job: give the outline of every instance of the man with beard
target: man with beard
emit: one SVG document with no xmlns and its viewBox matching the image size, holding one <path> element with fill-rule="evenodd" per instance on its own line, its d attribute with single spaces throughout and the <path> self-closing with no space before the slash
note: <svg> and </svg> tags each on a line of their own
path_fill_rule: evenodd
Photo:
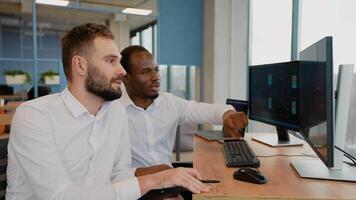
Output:
<svg viewBox="0 0 356 200">
<path fill-rule="evenodd" d="M 196 180 L 201 177 L 196 170 L 182 168 L 175 170 L 167 170 L 159 173 L 135 178 L 131 166 L 131 160 L 128 130 L 127 117 L 123 106 L 117 101 L 113 101 L 121 96 L 120 84 L 125 72 L 120 63 L 121 56 L 115 44 L 113 35 L 109 29 L 103 25 L 89 23 L 74 28 L 62 38 L 62 58 L 64 69 L 68 82 L 68 87 L 60 93 L 50 95 L 26 102 L 18 107 L 13 120 L 8 149 L 8 164 L 7 175 L 8 185 L 6 195 L 7 200 L 19 199 L 24 200 L 120 200 L 136 199 L 151 189 L 172 185 L 183 186 L 196 193 L 209 191 L 209 187 Z"/>
<path fill-rule="evenodd" d="M 121 52 L 122 58 L 121 63 L 127 73 L 124 79 L 126 90 L 120 100 L 125 107 L 128 115 L 129 123 L 130 140 L 132 151 L 132 163 L 133 167 L 137 167 L 136 174 L 138 176 L 170 167 L 170 161 L 178 124 L 187 123 L 200 123 L 223 124 L 225 133 L 231 136 L 239 138 L 242 134 L 241 132 L 248 122 L 246 115 L 242 112 L 236 112 L 232 106 L 228 105 L 224 105 L 201 103 L 186 100 L 172 95 L 168 93 L 159 92 L 160 82 L 159 70 L 158 66 L 154 64 L 153 57 L 143 46 L 131 46 L 126 48 Z"/>
</svg>

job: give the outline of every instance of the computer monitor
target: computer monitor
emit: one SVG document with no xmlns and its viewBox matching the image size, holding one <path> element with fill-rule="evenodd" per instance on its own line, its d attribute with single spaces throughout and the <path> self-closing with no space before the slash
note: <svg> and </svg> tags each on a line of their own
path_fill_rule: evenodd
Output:
<svg viewBox="0 0 356 200">
<path fill-rule="evenodd" d="M 277 132 L 277 137 L 273 136 L 256 136 L 252 138 L 270 146 L 288 146 L 301 145 L 306 142 L 288 133 L 288 130 L 300 131 L 301 130 L 306 130 L 310 127 L 320 124 L 326 120 L 326 66 L 324 62 L 301 61 L 293 61 L 291 62 L 278 63 L 250 66 L 249 69 L 249 118 L 258 121 L 276 126 Z"/>
<path fill-rule="evenodd" d="M 334 151 L 334 144 L 339 145 L 343 147 L 346 133 L 346 129 L 342 129 L 345 125 L 344 114 L 348 113 L 349 99 L 348 91 L 351 87 L 353 66 L 341 66 L 339 69 L 338 85 L 337 110 L 338 111 L 335 118 L 335 100 L 333 84 L 333 56 L 332 37 L 325 37 L 307 48 L 300 53 L 300 60 L 317 61 L 325 62 L 325 71 L 321 74 L 325 79 L 324 81 L 325 85 L 324 89 L 325 93 L 323 100 L 325 104 L 320 105 L 316 104 L 315 106 L 320 106 L 320 110 L 325 119 L 319 123 L 309 127 L 302 127 L 299 131 L 320 159 L 304 160 L 293 160 L 291 163 L 301 177 L 310 178 L 324 179 L 348 181 L 356 181 L 356 173 L 343 164 L 343 153 Z M 311 117 L 301 113 L 301 117 Z M 309 98 L 314 98 L 317 96 L 313 94 Z"/>
<path fill-rule="evenodd" d="M 334 163 L 333 153 L 334 149 L 333 134 L 334 136 L 334 103 L 335 105 L 333 93 L 334 92 L 333 85 L 333 66 L 332 37 L 325 37 L 319 41 L 300 52 L 300 60 L 317 61 L 325 62 L 326 66 L 326 71 L 324 72 L 326 88 L 325 92 L 326 98 L 325 100 L 326 106 L 323 110 L 325 117 L 325 123 L 320 124 L 319 126 L 313 127 L 304 130 L 300 132 L 303 136 L 327 167 L 333 167 Z"/>
</svg>

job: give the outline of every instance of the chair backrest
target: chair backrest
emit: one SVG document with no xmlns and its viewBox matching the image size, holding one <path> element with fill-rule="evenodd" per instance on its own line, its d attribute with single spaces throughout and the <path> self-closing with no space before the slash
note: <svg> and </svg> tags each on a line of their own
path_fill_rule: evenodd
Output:
<svg viewBox="0 0 356 200">
<path fill-rule="evenodd" d="M 6 85 L 0 85 L 0 95 L 10 95 L 14 94 L 14 90 L 13 87 Z"/>
<path fill-rule="evenodd" d="M 7 164 L 7 150 L 8 138 L 1 138 L 0 141 L 0 200 L 5 200 L 5 196 L 7 184 L 7 178 L 6 174 Z"/>
<path fill-rule="evenodd" d="M 38 97 L 44 96 L 50 94 L 51 92 L 51 88 L 47 86 L 38 86 Z M 34 95 L 34 89 L 36 88 L 32 87 L 28 92 L 27 94 L 28 98 L 28 100 L 31 100 L 35 98 Z"/>
</svg>

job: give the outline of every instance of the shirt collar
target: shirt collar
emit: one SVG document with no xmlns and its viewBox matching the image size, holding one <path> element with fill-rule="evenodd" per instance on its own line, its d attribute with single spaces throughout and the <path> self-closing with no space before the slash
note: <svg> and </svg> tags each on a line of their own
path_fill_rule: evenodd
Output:
<svg viewBox="0 0 356 200">
<path fill-rule="evenodd" d="M 135 106 L 135 105 L 128 95 L 125 88 L 121 87 L 122 93 L 122 97 L 121 95 L 120 101 L 125 107 L 125 108 L 131 105 Z"/>
<path fill-rule="evenodd" d="M 89 113 L 89 112 L 72 94 L 69 90 L 67 86 L 62 92 L 61 95 L 64 102 L 64 103 L 75 118 L 85 113 Z M 100 112 L 104 112 L 108 107 L 111 103 L 110 101 L 105 101 L 101 106 L 101 107 L 98 113 Z"/>
<path fill-rule="evenodd" d="M 126 108 L 130 106 L 133 107 L 138 108 L 140 108 L 136 106 L 127 93 L 127 92 L 124 88 L 122 91 L 122 98 L 121 96 L 120 101 L 125 107 Z M 153 108 L 157 108 L 159 106 L 160 100 L 160 95 L 155 99 L 154 99 L 152 104 L 146 109 L 149 110 Z"/>
<path fill-rule="evenodd" d="M 75 118 L 76 118 L 81 115 L 85 113 L 88 113 L 87 109 L 72 95 L 67 86 L 63 91 L 62 90 L 61 96 L 64 102 L 64 103 Z"/>
<path fill-rule="evenodd" d="M 161 100 L 161 95 L 158 96 L 158 97 L 153 100 L 153 103 L 148 107 L 151 108 L 149 107 L 156 108 L 158 107 Z"/>
</svg>

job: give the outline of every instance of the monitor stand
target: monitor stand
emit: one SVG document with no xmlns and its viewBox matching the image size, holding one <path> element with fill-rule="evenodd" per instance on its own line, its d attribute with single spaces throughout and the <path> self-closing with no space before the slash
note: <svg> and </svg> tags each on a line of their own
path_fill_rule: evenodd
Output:
<svg viewBox="0 0 356 200">
<path fill-rule="evenodd" d="M 294 136 L 289 134 L 287 130 L 284 128 L 276 126 L 277 131 L 277 135 L 278 137 L 273 136 L 275 135 L 267 136 L 266 135 L 260 136 L 255 136 L 251 138 L 256 141 L 257 141 L 272 147 L 292 146 L 297 146 L 302 145 L 306 142 L 305 141 Z"/>
<path fill-rule="evenodd" d="M 304 178 L 321 179 L 333 180 L 346 181 L 356 182 L 356 172 L 351 169 L 352 168 L 344 164 L 343 165 L 341 169 L 327 168 L 324 163 L 320 160 L 319 159 L 317 160 L 297 160 L 291 161 L 291 165 L 293 166 L 300 176 Z"/>
</svg>

